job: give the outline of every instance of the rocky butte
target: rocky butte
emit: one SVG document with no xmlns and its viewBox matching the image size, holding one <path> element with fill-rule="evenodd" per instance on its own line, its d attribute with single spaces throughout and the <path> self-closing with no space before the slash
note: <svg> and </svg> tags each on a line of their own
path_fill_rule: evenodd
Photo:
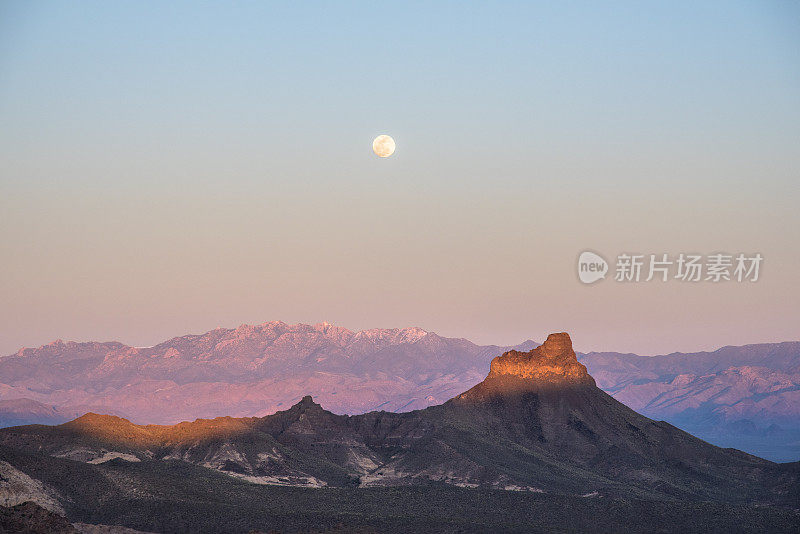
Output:
<svg viewBox="0 0 800 534">
<path fill-rule="evenodd" d="M 490 372 L 483 381 L 451 401 L 457 404 L 482 403 L 489 401 L 510 403 L 517 399 L 527 405 L 532 402 L 539 409 L 544 404 L 552 403 L 561 407 L 565 406 L 564 399 L 568 397 L 567 404 L 576 404 L 575 409 L 579 411 L 588 405 L 597 403 L 606 404 L 610 398 L 596 387 L 594 379 L 589 375 L 586 367 L 577 360 L 569 334 L 565 333 L 554 333 L 549 335 L 543 344 L 529 351 L 510 350 L 492 360 L 490 364 Z M 541 428 L 543 422 L 537 419 L 536 426 Z"/>
<path fill-rule="evenodd" d="M 553 333 L 548 336 L 544 344 L 527 352 L 511 350 L 495 358 L 491 361 L 489 374 L 486 380 L 491 380 L 509 376 L 535 380 L 541 382 L 562 383 L 583 383 L 595 385 L 594 381 L 589 375 L 585 366 L 578 362 L 576 354 L 573 349 L 570 336 L 566 333 Z"/>
<path fill-rule="evenodd" d="M 666 423 L 645 418 L 598 388 L 584 366 L 577 361 L 568 333 L 551 334 L 543 345 L 526 352 L 511 350 L 491 361 L 489 375 L 479 384 L 443 404 L 405 413 L 377 411 L 351 416 L 332 414 L 307 396 L 290 408 L 264 417 L 207 419 L 171 425 L 137 425 L 118 417 L 86 415 L 73 422 L 53 427 L 37 425 L 0 429 L 0 450 L 12 465 L 17 454 L 34 455 L 42 470 L 54 469 L 50 480 L 57 481 L 66 464 L 114 468 L 135 464 L 138 471 L 164 469 L 175 463 L 257 484 L 325 487 L 424 486 L 435 484 L 576 495 L 595 494 L 633 498 L 775 504 L 795 503 L 798 492 L 798 465 L 779 465 L 732 449 L 718 448 Z"/>
<path fill-rule="evenodd" d="M 544 352 L 526 353 L 539 343 L 530 340 L 515 346 L 478 346 L 465 339 L 443 337 L 417 328 L 378 329 L 355 332 L 328 324 L 292 325 L 277 321 L 172 338 L 151 347 L 132 347 L 114 342 L 58 342 L 0 357 L 0 427 L 37 423 L 58 425 L 88 412 L 112 414 L 138 422 L 169 424 L 197 418 L 262 416 L 286 409 L 307 394 L 333 413 L 360 414 L 375 410 L 403 412 L 441 404 L 485 380 L 492 358 L 511 352 L 496 361 L 492 380 L 501 375 L 509 388 L 519 374 L 544 387 L 548 374 L 559 380 L 573 375 L 581 384 L 584 371 L 572 359 L 565 334 L 553 335 Z M 800 456 L 800 341 L 720 348 L 716 351 L 646 357 L 619 353 L 592 353 L 576 355 L 602 390 L 647 417 L 666 421 L 712 443 L 738 448 L 775 461 L 796 461 Z"/>
</svg>

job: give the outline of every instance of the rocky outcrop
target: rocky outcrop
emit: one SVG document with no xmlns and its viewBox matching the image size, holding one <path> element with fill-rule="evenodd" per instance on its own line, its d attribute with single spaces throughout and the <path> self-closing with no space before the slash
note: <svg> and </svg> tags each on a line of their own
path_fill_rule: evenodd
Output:
<svg viewBox="0 0 800 534">
<path fill-rule="evenodd" d="M 0 532 L 38 534 L 79 534 L 79 532 L 66 518 L 29 501 L 12 507 L 6 507 L 0 506 Z"/>
<path fill-rule="evenodd" d="M 540 351 L 528 351 L 537 344 L 529 341 L 515 347 L 479 346 L 463 339 L 446 338 L 418 328 L 377 329 L 354 332 L 331 324 L 291 325 L 277 321 L 178 337 L 151 347 L 131 347 L 117 343 L 80 343 L 60 341 L 0 358 L 0 427 L 28 424 L 58 424 L 91 412 L 117 415 L 134 421 L 167 424 L 198 418 L 261 416 L 288 408 L 310 392 L 326 408 L 336 413 L 357 414 L 372 410 L 407 411 L 438 405 L 483 381 L 499 391 L 510 388 L 546 388 L 548 384 L 592 384 L 592 379 L 574 359 L 568 334 L 553 334 Z M 666 421 L 718 445 L 733 447 L 776 461 L 796 461 L 800 456 L 800 341 L 723 348 L 713 352 L 644 357 L 631 354 L 593 353 L 577 355 L 602 390 L 648 417 Z M 485 370 L 492 361 L 489 378 Z"/>
<path fill-rule="evenodd" d="M 594 384 L 585 366 L 578 362 L 569 334 L 565 333 L 555 333 L 549 335 L 544 344 L 527 352 L 511 350 L 492 360 L 488 380 L 509 376 L 548 382 L 582 382 Z"/>
<path fill-rule="evenodd" d="M 542 347 L 527 352 L 509 351 L 494 360 L 487 378 L 465 393 L 441 405 L 407 413 L 374 412 L 353 416 L 331 414 L 307 395 L 290 408 L 261 418 L 216 418 L 168 426 L 138 425 L 120 418 L 90 414 L 58 427 L 28 426 L 0 430 L 0 453 L 4 447 L 102 466 L 127 465 L 147 466 L 152 462 L 179 461 L 220 472 L 251 483 L 313 487 L 337 487 L 447 484 L 459 486 L 584 494 L 643 496 L 742 502 L 756 497 L 773 502 L 788 502 L 797 484 L 796 468 L 779 466 L 734 450 L 717 448 L 667 424 L 642 417 L 597 388 L 583 365 L 577 362 L 568 334 L 552 334 Z"/>
</svg>

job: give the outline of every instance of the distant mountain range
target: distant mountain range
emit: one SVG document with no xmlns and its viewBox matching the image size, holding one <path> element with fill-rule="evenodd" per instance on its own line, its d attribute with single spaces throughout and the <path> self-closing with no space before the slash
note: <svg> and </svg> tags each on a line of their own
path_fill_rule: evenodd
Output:
<svg viewBox="0 0 800 534">
<path fill-rule="evenodd" d="M 418 328 L 369 330 L 354 332 L 327 324 L 309 325 L 272 322 L 254 326 L 243 325 L 235 329 L 217 329 L 204 334 L 178 337 L 144 349 L 113 342 L 96 343 L 55 342 L 37 349 L 25 349 L 0 359 L 0 400 L 29 399 L 50 408 L 38 407 L 34 417 L 49 414 L 52 407 L 66 420 L 90 411 L 124 416 L 139 422 L 170 423 L 200 417 L 265 415 L 290 406 L 310 393 L 336 413 L 361 413 L 371 410 L 406 411 L 441 403 L 481 381 L 490 360 L 512 347 L 478 346 L 464 339 L 445 338 Z M 5 411 L 17 419 L 25 412 L 16 404 Z M 528 341 L 515 348 L 530 349 L 537 344 Z"/>
<path fill-rule="evenodd" d="M 650 417 L 667 421 L 693 434 L 719 445 L 738 448 L 777 461 L 795 461 L 800 459 L 800 342 L 786 342 L 722 348 L 713 352 L 681 353 L 649 357 L 616 353 L 590 353 L 582 356 L 581 361 L 588 367 L 602 389 L 638 412 Z"/>
<path fill-rule="evenodd" d="M 90 412 L 117 415 L 137 422 L 166 424 L 203 417 L 232 416 L 263 416 L 291 406 L 309 393 L 333 413 L 356 414 L 373 410 L 408 411 L 439 404 L 479 383 L 491 359 L 510 349 L 528 350 L 538 345 L 530 340 L 513 347 L 479 346 L 465 339 L 445 338 L 418 328 L 379 329 L 356 332 L 324 323 L 312 326 L 272 322 L 174 338 L 152 347 L 131 347 L 117 342 L 97 343 L 56 342 L 0 358 L 0 426 L 34 423 L 56 424 Z M 735 447 L 776 460 L 800 460 L 800 341 L 724 348 L 714 352 L 644 357 L 631 354 L 593 353 L 578 355 L 604 390 L 640 413 L 677 425 L 715 443 Z"/>
<path fill-rule="evenodd" d="M 355 507 L 376 488 L 428 488 L 436 499 L 449 495 L 455 508 L 471 495 L 446 493 L 451 486 L 512 494 L 541 494 L 604 500 L 607 512 L 618 506 L 642 508 L 630 524 L 653 532 L 660 502 L 682 507 L 690 530 L 706 530 L 711 521 L 730 521 L 731 514 L 748 515 L 761 508 L 760 530 L 792 531 L 800 526 L 800 516 L 795 509 L 800 495 L 800 464 L 776 464 L 733 449 L 718 448 L 670 425 L 641 416 L 599 389 L 573 350 L 567 333 L 551 334 L 543 344 L 529 351 L 510 350 L 492 359 L 485 380 L 442 404 L 404 413 L 380 411 L 351 416 L 331 414 L 307 395 L 291 408 L 263 417 L 204 419 L 167 426 L 134 424 L 116 416 L 89 414 L 59 426 L 34 425 L 0 429 L 0 491 L 9 479 L 17 485 L 11 506 L 27 500 L 76 520 L 99 519 L 139 529 L 159 531 L 194 530 L 176 519 L 171 500 L 195 503 L 195 514 L 206 515 L 203 486 L 212 484 L 214 502 L 225 505 L 227 517 L 252 512 L 238 505 L 238 484 L 324 488 L 313 501 L 290 508 L 306 518 L 322 512 L 320 502 L 354 488 L 364 493 L 351 493 L 346 506 Z M 513 520 L 521 532 L 550 520 L 551 530 L 619 530 L 627 525 L 598 526 L 599 518 L 575 516 L 586 507 L 578 503 L 569 517 L 497 517 L 488 510 L 481 531 L 506 531 Z M 415 522 L 429 519 L 407 501 L 408 495 L 384 493 L 380 504 L 366 513 L 370 517 L 413 517 Z M 692 503 L 716 503 L 716 511 L 695 511 Z M 361 520 L 339 510 L 338 518 L 346 522 Z M 430 530 L 407 523 L 402 521 L 405 531 Z M 251 525 L 229 526 L 224 531 L 244 530 Z M 684 530 L 685 524 L 673 524 L 666 531 Z M 265 520 L 271 528 L 285 516 Z M 202 472 L 218 473 L 228 479 L 210 477 Z M 740 531 L 747 518 L 735 524 Z M 507 504 L 497 512 L 516 508 Z M 637 501 L 655 503 L 643 507 Z"/>
</svg>

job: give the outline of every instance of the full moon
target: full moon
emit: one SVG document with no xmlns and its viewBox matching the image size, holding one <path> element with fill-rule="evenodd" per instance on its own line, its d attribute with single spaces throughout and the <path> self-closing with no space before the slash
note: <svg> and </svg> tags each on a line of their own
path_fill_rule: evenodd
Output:
<svg viewBox="0 0 800 534">
<path fill-rule="evenodd" d="M 395 149 L 395 143 L 391 136 L 385 135 L 380 135 L 374 139 L 373 144 L 373 150 L 376 155 L 382 158 L 385 158 L 390 156 L 394 153 Z"/>
</svg>

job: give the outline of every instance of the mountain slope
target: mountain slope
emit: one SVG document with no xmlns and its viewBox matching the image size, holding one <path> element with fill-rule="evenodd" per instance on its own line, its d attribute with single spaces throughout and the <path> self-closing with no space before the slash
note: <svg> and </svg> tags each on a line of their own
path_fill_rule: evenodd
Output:
<svg viewBox="0 0 800 534">
<path fill-rule="evenodd" d="M 200 417 L 265 415 L 290 406 L 309 394 L 334 413 L 362 413 L 374 410 L 407 411 L 440 404 L 480 382 L 490 361 L 510 348 L 528 350 L 536 345 L 532 340 L 515 347 L 478 346 L 464 339 L 445 338 L 418 328 L 366 330 L 358 333 L 324 323 L 313 326 L 273 322 L 174 338 L 152 347 L 131 347 L 118 343 L 79 343 L 58 341 L 36 349 L 26 349 L 0 359 L 0 426 L 64 422 L 88 412 L 112 414 L 138 421 L 165 424 Z M 800 460 L 800 342 L 727 347 L 711 352 L 646 357 L 614 353 L 591 353 L 578 356 L 605 391 L 647 417 L 664 420 L 716 444 L 738 448 L 778 461 Z"/>
<path fill-rule="evenodd" d="M 797 497 L 797 465 L 778 465 L 737 451 L 717 448 L 669 425 L 639 415 L 600 390 L 573 352 L 568 334 L 552 334 L 543 345 L 528 352 L 510 351 L 492 360 L 488 377 L 476 386 L 441 405 L 406 413 L 375 412 L 354 416 L 334 415 L 306 397 L 289 409 L 263 418 L 221 418 L 167 426 L 134 424 L 122 418 L 89 414 L 58 427 L 28 426 L 0 430 L 0 444 L 13 450 L 38 451 L 52 456 L 92 463 L 121 462 L 146 463 L 179 460 L 260 484 L 351 487 L 443 484 L 554 493 L 593 494 L 647 498 L 736 502 L 788 503 Z"/>
<path fill-rule="evenodd" d="M 0 427 L 12 426 L 28 424 L 57 424 L 71 419 L 68 415 L 61 413 L 58 409 L 27 398 L 18 398 L 16 399 L 4 400 L 0 401 Z"/>
<path fill-rule="evenodd" d="M 787 342 L 724 348 L 711 352 L 645 357 L 630 354 L 608 353 L 588 353 L 580 358 L 598 380 L 598 385 L 617 399 L 639 412 L 650 417 L 665 419 L 682 428 L 715 443 L 738 447 L 784 461 L 800 459 L 800 342 Z"/>
<path fill-rule="evenodd" d="M 800 511 L 776 507 L 699 502 L 575 496 L 522 491 L 474 489 L 440 485 L 360 488 L 303 488 L 253 484 L 184 462 L 135 462 L 113 461 L 95 465 L 16 451 L 0 446 L 0 460 L 14 464 L 60 494 L 65 502 L 66 514 L 71 522 L 127 526 L 141 531 L 170 533 L 179 532 L 237 533 L 259 532 L 306 533 L 310 532 L 477 533 L 629 532 L 634 533 L 733 533 L 797 532 L 800 527 Z"/>
<path fill-rule="evenodd" d="M 408 410 L 440 403 L 480 381 L 487 362 L 510 347 L 479 346 L 463 339 L 445 338 L 418 328 L 353 331 L 323 323 L 313 326 L 272 322 L 259 325 L 243 325 L 235 329 L 217 329 L 204 334 L 178 337 L 152 347 L 138 348 L 116 343 L 81 343 L 57 341 L 37 349 L 22 349 L 17 353 L 0 359 L 0 402 L 25 398 L 57 409 L 62 415 L 92 411 L 113 414 L 149 422 L 170 423 L 186 419 L 224 415 L 262 415 L 286 407 L 310 392 L 338 413 L 362 413 L 373 409 Z M 27 422 L 42 422 L 35 412 Z M 528 341 L 517 348 L 530 348 L 536 344 Z"/>
</svg>

